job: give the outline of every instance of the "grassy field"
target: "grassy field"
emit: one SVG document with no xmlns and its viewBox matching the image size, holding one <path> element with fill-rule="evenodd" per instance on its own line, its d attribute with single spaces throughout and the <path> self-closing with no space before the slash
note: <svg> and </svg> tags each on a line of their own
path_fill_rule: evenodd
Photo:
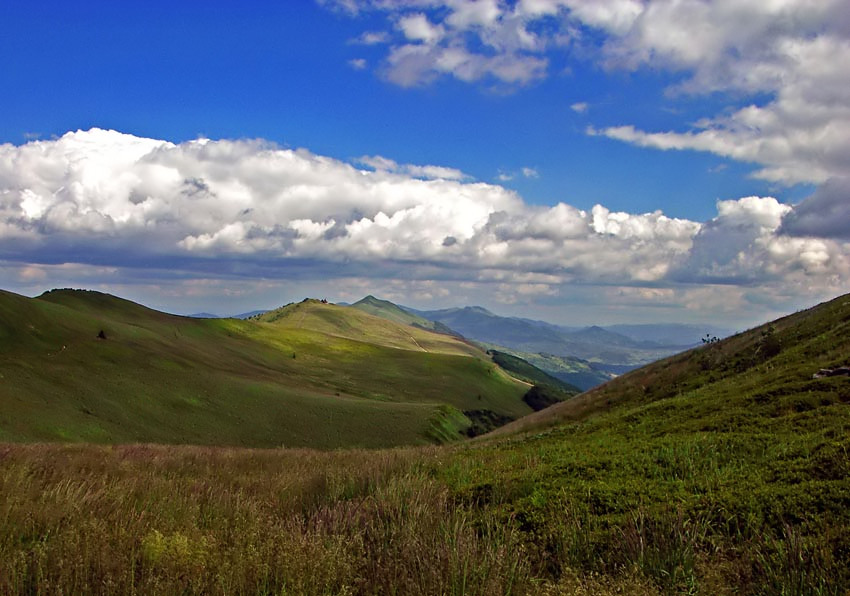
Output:
<svg viewBox="0 0 850 596">
<path fill-rule="evenodd" d="M 850 296 L 618 378 L 616 382 L 532 416 L 501 433 L 450 446 L 368 451 L 253 450 L 230 448 L 21 444 L 0 446 L 0 594 L 514 594 L 575 595 L 606 594 L 711 594 L 847 595 L 850 586 L 850 378 L 812 379 L 818 369 L 846 364 L 850 348 Z"/>
<path fill-rule="evenodd" d="M 456 439 L 471 422 L 461 412 L 485 408 L 514 419 L 532 410 L 521 400 L 528 386 L 510 377 L 479 350 L 455 338 L 406 327 L 351 309 L 309 301 L 268 313 L 259 320 L 197 319 L 167 315 L 109 295 L 80 291 L 52 291 L 34 300 L 0 291 L 0 441 L 81 441 L 99 443 L 147 442 L 244 446 L 381 447 Z"/>
</svg>

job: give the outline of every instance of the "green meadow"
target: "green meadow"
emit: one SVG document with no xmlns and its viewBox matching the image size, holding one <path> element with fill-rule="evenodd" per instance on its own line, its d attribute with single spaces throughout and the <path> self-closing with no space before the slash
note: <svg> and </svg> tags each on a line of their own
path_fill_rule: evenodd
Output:
<svg viewBox="0 0 850 596">
<path fill-rule="evenodd" d="M 115 297 L 94 292 L 57 290 L 33 299 L 0 292 L 0 441 L 76 441 L 100 443 L 142 442 L 262 447 L 305 446 L 322 448 L 373 447 L 431 443 L 456 438 L 471 422 L 462 411 L 486 409 L 512 419 L 533 411 L 521 400 L 529 386 L 507 374 L 481 351 L 456 338 L 396 324 L 356 310 L 310 300 L 273 311 L 255 320 L 197 319 L 167 315 Z"/>
<path fill-rule="evenodd" d="M 850 377 L 812 378 L 819 369 L 846 366 L 850 349 L 850 297 L 843 298 L 656 363 L 470 441 L 438 446 L 327 450 L 128 444 L 6 443 L 0 447 L 0 594 L 514 594 L 518 595 L 709 594 L 847 595 L 850 581 Z M 243 322 L 200 322 L 199 335 L 221 326 L 237 336 Z M 291 312 L 278 319 L 294 331 L 300 322 Z M 265 322 L 261 333 L 273 334 L 274 321 Z M 464 357 L 488 369 L 490 361 Z M 338 349 L 342 368 L 349 351 Z M 303 358 L 295 344 L 288 344 L 296 358 Z"/>
</svg>

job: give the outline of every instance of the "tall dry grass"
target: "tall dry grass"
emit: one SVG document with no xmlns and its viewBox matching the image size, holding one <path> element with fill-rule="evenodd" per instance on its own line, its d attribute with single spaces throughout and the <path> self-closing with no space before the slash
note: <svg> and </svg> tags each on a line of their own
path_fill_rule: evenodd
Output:
<svg viewBox="0 0 850 596">
<path fill-rule="evenodd" d="M 101 447 L 31 445 L 1 448 L 0 470 L 0 594 L 508 594 L 528 591 L 529 570 L 516 529 L 456 507 L 446 489 L 429 476 L 428 463 L 435 452 L 407 450 L 360 452 L 271 451 L 152 446 Z"/>
</svg>

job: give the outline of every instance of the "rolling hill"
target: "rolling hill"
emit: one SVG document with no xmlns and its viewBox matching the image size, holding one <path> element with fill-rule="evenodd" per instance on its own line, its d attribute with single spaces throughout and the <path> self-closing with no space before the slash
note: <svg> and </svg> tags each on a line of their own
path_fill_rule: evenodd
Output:
<svg viewBox="0 0 850 596">
<path fill-rule="evenodd" d="M 376 316 L 390 320 L 403 325 L 408 325 L 449 335 L 460 335 L 438 321 L 432 321 L 408 311 L 389 301 L 379 299 L 371 295 L 369 295 L 350 306 Z"/>
<path fill-rule="evenodd" d="M 398 324 L 355 310 L 310 300 L 256 316 L 252 320 L 188 318 L 158 312 L 113 296 L 90 291 L 56 290 L 31 299 L 6 292 L 0 293 L 0 441 L 82 441 L 107 443 L 146 442 L 261 446 L 370 447 L 452 440 L 474 423 L 462 412 L 491 411 L 507 421 L 533 410 L 521 400 L 529 385 L 510 377 L 480 350 L 456 338 Z"/>
<path fill-rule="evenodd" d="M 248 449 L 142 445 L 0 444 L 0 492 L 4 497 L 0 544 L 0 592 L 30 595 L 48 584 L 54 593 L 314 594 L 542 594 L 547 596 L 712 594 L 845 596 L 850 584 L 850 377 L 822 373 L 822 368 L 840 373 L 850 359 L 850 295 L 658 362 L 471 441 L 437 447 L 379 450 Z M 52 343 L 38 332 L 49 310 L 41 303 L 2 296 L 0 317 L 11 313 L 25 323 L 0 326 L 4 359 L 9 341 L 31 345 L 35 355 Z M 279 318 L 256 328 L 277 338 L 302 333 L 299 322 L 321 317 L 328 333 L 356 334 L 356 324 L 342 325 L 325 305 L 309 302 L 281 309 Z M 136 310 L 135 324 L 175 324 L 169 317 Z M 108 339 L 131 328 L 106 329 Z M 136 308 L 105 299 L 105 307 Z"/>
<path fill-rule="evenodd" d="M 307 329 L 339 337 L 391 347 L 429 353 L 440 353 L 481 357 L 481 350 L 455 336 L 436 333 L 428 329 L 414 325 L 406 321 L 398 321 L 382 316 L 377 316 L 358 308 L 337 306 L 316 300 L 308 300 L 299 303 L 295 303 L 255 316 L 253 320 L 275 324 L 279 327 L 290 329 Z"/>
<path fill-rule="evenodd" d="M 527 352 L 484 341 L 471 334 L 469 339 L 487 351 L 510 355 L 545 373 L 548 378 L 547 383 L 552 384 L 571 395 L 598 385 L 614 377 L 615 375 L 595 367 L 590 362 L 571 356 L 556 356 L 551 354 Z M 430 329 L 440 333 L 462 337 L 464 336 L 438 320 L 430 320 L 417 314 L 413 310 L 370 295 L 350 306 L 388 320 L 419 328 Z M 523 329 L 524 336 L 529 340 L 529 334 L 538 333 L 545 341 L 548 334 L 557 333 L 555 326 L 522 319 L 505 319 L 517 322 Z M 501 319 L 484 309 L 472 307 L 494 320 L 489 322 L 488 327 L 494 325 L 498 326 Z M 612 334 L 620 339 L 626 338 Z M 485 336 L 493 332 L 492 328 Z M 529 326 L 534 328 L 529 332 Z"/>
</svg>

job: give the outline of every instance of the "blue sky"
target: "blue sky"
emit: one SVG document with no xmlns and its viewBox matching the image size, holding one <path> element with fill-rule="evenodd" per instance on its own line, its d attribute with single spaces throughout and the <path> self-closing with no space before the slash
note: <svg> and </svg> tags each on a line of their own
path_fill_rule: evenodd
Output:
<svg viewBox="0 0 850 596">
<path fill-rule="evenodd" d="M 277 3 L 249 2 L 7 2 L 0 9 L 0 144 L 0 256 L 5 288 L 31 295 L 57 285 L 97 287 L 168 310 L 230 312 L 266 307 L 317 292 L 342 301 L 370 292 L 419 307 L 480 303 L 499 311 L 570 323 L 669 320 L 750 323 L 848 290 L 848 236 L 837 223 L 850 222 L 845 180 L 849 163 L 848 75 L 840 68 L 850 51 L 842 2 L 700 2 L 541 0 L 299 1 Z M 257 169 L 260 154 L 273 162 Z"/>
<path fill-rule="evenodd" d="M 491 81 L 476 86 L 446 78 L 424 88 L 404 89 L 348 65 L 351 59 L 381 60 L 380 50 L 350 43 L 365 31 L 383 25 L 373 14 L 351 18 L 306 0 L 280 3 L 191 2 L 187 3 L 12 3 L 3 19 L 2 53 L 17 59 L 3 63 L 2 77 L 10 92 L 3 97 L 2 141 L 17 144 L 33 137 L 48 138 L 73 130 L 98 127 L 177 142 L 198 138 L 261 138 L 343 159 L 378 154 L 406 163 L 447 164 L 481 180 L 502 183 L 520 191 L 528 202 L 546 204 L 564 201 L 585 209 L 599 202 L 618 210 L 647 211 L 661 209 L 672 216 L 706 218 L 714 214 L 714 200 L 772 192 L 788 199 L 799 198 L 798 189 L 774 189 L 769 183 L 746 179 L 747 166 L 731 168 L 726 160 L 701 153 L 663 154 L 584 134 L 588 125 L 602 127 L 634 122 L 646 128 L 674 128 L 713 111 L 710 100 L 670 100 L 663 92 L 675 77 L 660 72 L 608 73 L 587 59 L 559 55 L 549 77 L 523 89 L 494 89 Z M 539 178 L 521 176 L 522 168 L 534 168 Z M 569 106 L 587 102 L 587 113 L 578 113 Z M 498 175 L 516 175 L 512 181 L 500 181 Z"/>
</svg>

